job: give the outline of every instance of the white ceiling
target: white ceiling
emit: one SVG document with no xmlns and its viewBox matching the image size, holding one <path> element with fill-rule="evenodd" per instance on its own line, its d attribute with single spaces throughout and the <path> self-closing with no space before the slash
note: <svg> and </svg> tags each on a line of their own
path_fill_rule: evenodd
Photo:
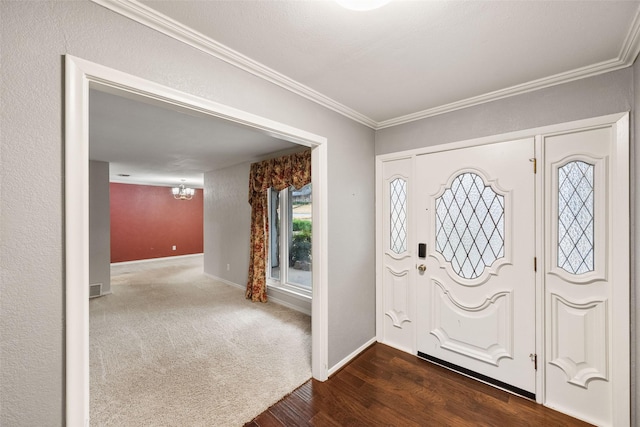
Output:
<svg viewBox="0 0 640 427">
<path fill-rule="evenodd" d="M 495 99 L 630 66 L 640 51 L 640 1 L 451 1 L 393 1 L 380 9 L 364 12 L 346 10 L 330 0 L 243 0 L 239 1 L 171 0 L 92 0 L 100 4 L 308 98 L 375 129 L 395 125 Z M 91 158 L 112 162 L 112 174 L 129 173 L 132 178 L 112 178 L 117 181 L 174 185 L 181 177 L 201 185 L 203 172 L 259 158 L 294 145 L 217 119 L 201 117 L 92 90 L 90 112 Z"/>
<path fill-rule="evenodd" d="M 550 76 L 565 80 L 609 69 L 618 64 L 633 44 L 631 63 L 637 54 L 638 1 L 393 1 L 380 9 L 363 12 L 344 9 L 333 1 L 271 1 L 257 0 L 229 1 L 140 0 L 156 21 L 165 17 L 187 27 L 226 47 L 368 118 L 374 127 L 418 112 L 435 110 L 450 104 L 542 80 L 547 84 Z"/>
<path fill-rule="evenodd" d="M 298 145 L 269 136 L 259 131 L 224 120 L 151 102 L 140 97 L 136 98 L 120 96 L 91 89 L 89 107 L 89 159 L 110 162 L 110 182 L 173 186 L 185 181 L 185 186 L 202 187 L 204 172 L 210 171 L 262 158 L 274 152 L 298 148 Z M 127 173 L 130 177 L 122 177 L 118 175 Z"/>
</svg>

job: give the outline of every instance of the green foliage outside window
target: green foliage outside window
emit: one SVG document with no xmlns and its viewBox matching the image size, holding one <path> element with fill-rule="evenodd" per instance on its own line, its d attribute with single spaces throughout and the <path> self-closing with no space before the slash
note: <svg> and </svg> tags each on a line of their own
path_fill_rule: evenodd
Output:
<svg viewBox="0 0 640 427">
<path fill-rule="evenodd" d="M 311 221 L 307 220 L 299 219 L 293 219 L 293 224 L 292 224 L 294 233 L 295 232 L 299 231 L 304 232 L 311 233 Z"/>
<path fill-rule="evenodd" d="M 308 231 L 302 231 L 294 234 L 292 241 L 291 247 L 289 252 L 290 262 L 290 266 L 292 267 L 298 262 L 311 262 L 311 234 L 310 230 Z"/>
</svg>

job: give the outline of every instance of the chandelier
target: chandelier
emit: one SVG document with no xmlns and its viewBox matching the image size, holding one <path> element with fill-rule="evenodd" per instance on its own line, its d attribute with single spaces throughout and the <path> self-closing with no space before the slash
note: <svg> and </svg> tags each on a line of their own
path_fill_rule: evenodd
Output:
<svg viewBox="0 0 640 427">
<path fill-rule="evenodd" d="M 195 190 L 192 188 L 185 188 L 185 184 L 180 184 L 179 187 L 174 187 L 172 188 L 172 192 L 174 199 L 181 200 L 191 200 L 195 194 Z"/>
</svg>

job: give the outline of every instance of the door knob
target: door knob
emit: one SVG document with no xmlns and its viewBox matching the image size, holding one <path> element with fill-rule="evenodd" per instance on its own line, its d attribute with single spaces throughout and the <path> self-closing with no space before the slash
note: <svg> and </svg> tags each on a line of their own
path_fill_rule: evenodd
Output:
<svg viewBox="0 0 640 427">
<path fill-rule="evenodd" d="M 416 268 L 421 272 L 425 272 L 426 270 L 426 266 L 425 264 L 421 264 Z"/>
</svg>

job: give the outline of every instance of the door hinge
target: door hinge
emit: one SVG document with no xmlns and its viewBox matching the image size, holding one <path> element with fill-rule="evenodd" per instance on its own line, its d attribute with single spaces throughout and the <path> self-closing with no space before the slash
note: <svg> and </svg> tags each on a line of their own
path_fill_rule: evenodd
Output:
<svg viewBox="0 0 640 427">
<path fill-rule="evenodd" d="M 533 163 L 533 171 L 535 175 L 537 172 L 537 160 L 536 158 L 532 158 L 528 160 Z"/>
<path fill-rule="evenodd" d="M 534 272 L 537 272 L 537 257 L 534 257 L 534 264 L 533 262 L 534 268 Z"/>
<path fill-rule="evenodd" d="M 538 371 L 537 370 L 537 354 L 531 353 L 529 356 L 531 360 L 534 364 L 534 370 Z"/>
</svg>

